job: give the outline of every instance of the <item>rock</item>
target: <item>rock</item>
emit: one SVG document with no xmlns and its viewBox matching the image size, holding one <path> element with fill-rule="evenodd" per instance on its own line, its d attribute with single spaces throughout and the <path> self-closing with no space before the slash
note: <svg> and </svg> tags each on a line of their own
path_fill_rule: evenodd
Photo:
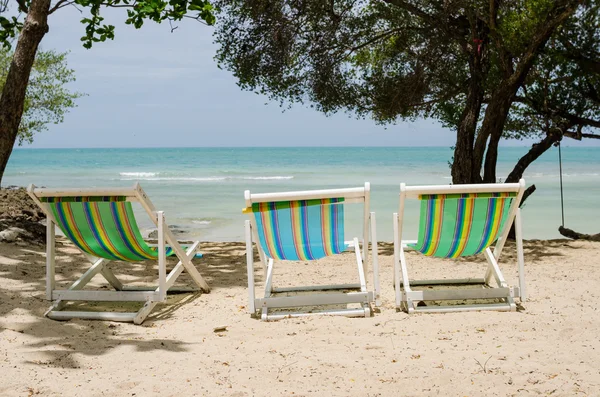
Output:
<svg viewBox="0 0 600 397">
<path fill-rule="evenodd" d="M 169 228 L 173 234 L 177 235 L 181 235 L 187 233 L 185 232 L 187 231 L 176 228 L 176 226 L 172 225 L 171 224 Z M 158 231 L 159 230 L 155 229 L 148 233 L 147 238 L 148 239 L 152 240 L 156 240 L 158 237 Z"/>
<path fill-rule="evenodd" d="M 15 242 L 19 236 L 23 231 L 22 229 L 14 227 L 13 227 L 0 231 L 0 242 Z"/>
<path fill-rule="evenodd" d="M 41 210 L 29 196 L 24 188 L 20 188 L 12 187 L 0 189 L 0 233 L 2 233 L 0 240 L 6 242 L 8 241 L 13 242 L 19 240 L 26 243 L 45 244 L 46 232 L 45 227 L 39 222 L 45 220 L 45 216 Z"/>
</svg>

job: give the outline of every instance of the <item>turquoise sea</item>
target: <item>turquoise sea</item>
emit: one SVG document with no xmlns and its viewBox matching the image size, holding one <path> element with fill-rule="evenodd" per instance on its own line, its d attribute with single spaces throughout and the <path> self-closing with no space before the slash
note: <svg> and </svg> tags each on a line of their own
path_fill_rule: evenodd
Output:
<svg viewBox="0 0 600 397">
<path fill-rule="evenodd" d="M 363 186 L 365 181 L 371 182 L 371 210 L 376 212 L 378 238 L 382 241 L 392 241 L 392 213 L 398 209 L 399 184 L 449 184 L 451 180 L 449 165 L 453 150 L 442 147 L 389 147 L 385 148 L 365 147 L 321 148 L 303 147 L 299 148 L 179 148 L 157 149 L 15 149 L 6 170 L 2 186 L 14 185 L 25 186 L 31 183 L 48 187 L 88 187 L 129 186 L 139 181 L 158 209 L 164 210 L 169 223 L 185 231 L 187 235 L 207 241 L 243 241 L 245 215 L 241 214 L 244 190 L 266 192 Z M 578 148 L 562 147 L 565 208 L 565 226 L 586 233 L 600 233 L 600 147 Z M 523 212 L 525 239 L 559 238 L 557 229 L 561 222 L 558 155 L 556 147 L 552 149 L 530 166 L 525 175 L 527 184 L 536 184 L 538 190 L 527 202 Z M 504 179 L 519 157 L 528 151 L 527 147 L 501 147 L 497 177 Z M 407 230 L 404 238 L 416 238 L 418 203 L 407 206 Z M 353 233 L 358 226 L 359 212 L 348 207 L 347 233 Z M 150 223 L 138 210 L 140 226 L 149 231 Z"/>
</svg>

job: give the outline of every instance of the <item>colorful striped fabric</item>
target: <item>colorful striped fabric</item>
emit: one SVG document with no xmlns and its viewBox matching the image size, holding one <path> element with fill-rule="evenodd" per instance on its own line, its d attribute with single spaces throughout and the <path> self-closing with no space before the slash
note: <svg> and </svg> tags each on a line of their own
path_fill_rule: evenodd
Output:
<svg viewBox="0 0 600 397">
<path fill-rule="evenodd" d="M 125 201 L 125 197 L 53 197 L 43 199 L 49 207 L 60 229 L 81 250 L 94 256 L 112 260 L 137 261 L 147 259 L 155 259 L 158 255 L 157 248 L 148 246 L 142 237 L 137 225 L 130 202 Z M 174 253 L 168 247 L 166 251 L 167 257 Z"/>
<path fill-rule="evenodd" d="M 344 242 L 344 223 L 343 198 L 329 198 L 325 199 L 276 202 L 254 203 L 252 207 L 256 222 L 259 239 L 263 251 L 271 258 L 281 260 L 314 260 L 343 252 L 348 247 Z"/>
<path fill-rule="evenodd" d="M 496 241 L 507 219 L 510 205 L 517 193 L 509 192 L 501 193 L 483 193 L 432 195 L 421 195 L 420 224 L 418 242 L 411 247 L 428 256 L 456 258 L 462 256 L 469 256 L 482 252 Z"/>
</svg>

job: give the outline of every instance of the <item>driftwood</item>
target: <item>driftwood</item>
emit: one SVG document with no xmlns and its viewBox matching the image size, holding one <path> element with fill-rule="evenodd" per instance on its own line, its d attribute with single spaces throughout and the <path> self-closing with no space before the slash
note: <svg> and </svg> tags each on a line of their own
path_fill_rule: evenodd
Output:
<svg viewBox="0 0 600 397">
<path fill-rule="evenodd" d="M 591 235 L 579 233 L 567 228 L 560 226 L 558 230 L 562 236 L 576 240 L 580 239 L 582 240 L 599 241 L 600 243 L 600 233 Z"/>
</svg>

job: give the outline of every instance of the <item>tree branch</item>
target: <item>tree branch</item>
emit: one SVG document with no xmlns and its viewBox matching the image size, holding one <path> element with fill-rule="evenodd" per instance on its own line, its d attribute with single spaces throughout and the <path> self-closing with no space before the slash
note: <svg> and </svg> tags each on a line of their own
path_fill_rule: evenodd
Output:
<svg viewBox="0 0 600 397">
<path fill-rule="evenodd" d="M 517 65 L 514 72 L 508 82 L 510 86 L 516 87 L 520 86 L 522 82 L 528 73 L 539 51 L 545 44 L 556 28 L 574 13 L 577 7 L 584 0 L 564 0 L 560 1 L 556 1 L 554 8 L 550 11 L 545 23 L 534 35 L 530 43 L 520 61 Z"/>
<path fill-rule="evenodd" d="M 399 31 L 401 29 L 394 29 L 387 31 L 380 34 L 370 39 L 365 42 L 351 48 L 347 49 L 348 53 L 352 53 L 365 47 L 379 40 L 387 37 L 394 33 Z"/>
<path fill-rule="evenodd" d="M 579 125 L 589 126 L 597 128 L 600 128 L 600 121 L 587 118 L 581 117 L 562 111 L 557 111 L 557 114 L 562 117 L 570 121 L 574 124 Z"/>
<path fill-rule="evenodd" d="M 336 60 L 333 62 L 337 64 L 351 54 L 371 44 L 380 40 L 388 37 L 392 34 L 399 31 L 401 29 L 393 29 L 388 31 L 387 31 L 375 36 L 368 40 L 362 43 L 350 48 L 342 49 L 338 52 L 342 53 L 338 56 L 336 56 Z"/>
<path fill-rule="evenodd" d="M 120 4 L 106 3 L 102 3 L 101 5 L 112 8 L 132 8 L 136 5 L 134 4 Z"/>
<path fill-rule="evenodd" d="M 562 139 L 562 133 L 558 130 L 548 131 L 546 136 L 539 142 L 532 145 L 531 149 L 523 156 L 519 160 L 504 182 L 508 183 L 514 183 L 519 181 L 522 177 L 527 167 L 551 147 L 555 143 Z"/>
<path fill-rule="evenodd" d="M 18 4 L 18 10 L 23 13 L 28 13 L 28 8 L 25 2 L 25 0 L 16 0 Z"/>
<path fill-rule="evenodd" d="M 593 139 L 600 139 L 600 135 L 587 133 L 582 133 L 581 129 L 580 125 L 576 132 L 568 131 L 563 132 L 563 136 L 580 141 L 584 138 Z"/>
<path fill-rule="evenodd" d="M 191 19 L 197 20 L 196 21 L 201 23 L 207 26 L 209 26 L 206 22 L 202 20 L 200 15 L 196 16 L 185 15 L 182 17 L 186 18 Z"/>
<path fill-rule="evenodd" d="M 427 21 L 431 24 L 436 23 L 436 19 L 431 15 L 420 9 L 416 6 L 406 1 L 402 0 L 382 0 L 387 3 L 394 5 L 407 11 L 422 19 Z"/>
<path fill-rule="evenodd" d="M 489 21 L 490 35 L 494 41 L 496 47 L 499 53 L 501 62 L 500 63 L 504 73 L 507 78 L 513 73 L 512 58 L 506 49 L 504 42 L 500 34 L 498 34 L 497 27 L 497 22 L 498 6 L 501 0 L 490 0 L 490 4 L 489 9 L 490 16 Z"/>
<path fill-rule="evenodd" d="M 59 0 L 49 11 L 48 13 L 49 15 L 53 13 L 57 10 L 61 8 L 69 5 L 75 2 L 73 1 L 63 0 Z"/>
<path fill-rule="evenodd" d="M 574 61 L 585 71 L 596 74 L 600 74 L 600 61 L 587 56 L 583 55 L 583 53 L 570 42 L 565 39 L 561 41 L 566 50 L 564 54 L 566 58 Z M 596 53 L 592 55 L 598 56 L 600 54 Z"/>
<path fill-rule="evenodd" d="M 464 35 L 461 35 L 460 30 L 461 25 L 457 26 L 457 20 L 450 19 L 450 18 L 442 20 L 424 11 L 410 2 L 403 0 L 383 0 L 385 3 L 390 4 L 407 11 L 426 22 L 433 30 L 438 28 L 442 30 L 448 35 L 457 39 L 463 51 L 468 52 Z M 453 28 L 449 28 L 451 24 Z"/>
<path fill-rule="evenodd" d="M 573 125 L 586 126 L 597 128 L 600 128 L 600 121 L 588 118 L 578 116 L 562 110 L 555 108 L 549 108 L 545 111 L 543 111 L 539 103 L 530 98 L 526 96 L 515 96 L 514 102 L 522 103 L 529 106 L 535 111 L 548 117 L 555 115 L 567 120 Z M 582 134 L 585 135 L 594 135 L 592 134 Z"/>
<path fill-rule="evenodd" d="M 600 135 L 594 134 L 584 133 L 580 135 L 584 138 L 595 139 L 600 139 Z"/>
</svg>

